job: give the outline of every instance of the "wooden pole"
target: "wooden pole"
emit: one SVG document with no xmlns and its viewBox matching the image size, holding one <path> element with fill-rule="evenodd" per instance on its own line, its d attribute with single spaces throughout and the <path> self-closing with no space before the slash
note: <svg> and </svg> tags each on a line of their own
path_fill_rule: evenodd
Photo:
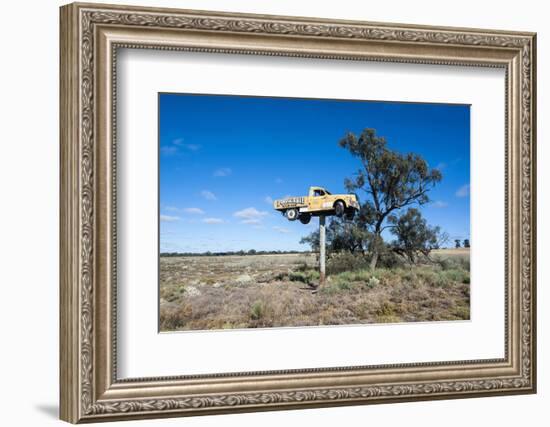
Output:
<svg viewBox="0 0 550 427">
<path fill-rule="evenodd" d="M 319 286 L 324 285 L 325 279 L 325 255 L 326 247 L 325 249 L 326 244 L 325 227 L 325 216 L 321 215 L 319 218 L 319 226 L 320 248 L 320 256 L 319 260 L 320 270 L 320 282 Z"/>
</svg>

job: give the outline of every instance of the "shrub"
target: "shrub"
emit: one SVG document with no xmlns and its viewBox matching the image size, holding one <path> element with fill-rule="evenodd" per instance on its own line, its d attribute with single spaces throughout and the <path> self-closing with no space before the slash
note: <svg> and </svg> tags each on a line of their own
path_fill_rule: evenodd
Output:
<svg viewBox="0 0 550 427">
<path fill-rule="evenodd" d="M 179 316 L 176 310 L 165 310 L 160 312 L 160 326 L 161 330 L 167 330 L 171 331 L 176 330 L 184 325 L 183 319 Z"/>
<path fill-rule="evenodd" d="M 305 271 L 300 271 L 292 272 L 288 273 L 288 279 L 291 281 L 298 281 L 309 285 L 312 284 L 319 279 L 319 272 L 312 270 Z"/>
<path fill-rule="evenodd" d="M 330 257 L 327 262 L 326 268 L 327 274 L 336 274 L 344 272 L 365 269 L 369 267 L 369 260 L 365 255 L 361 254 L 356 254 L 346 251 L 344 252 L 333 253 Z"/>
<path fill-rule="evenodd" d="M 441 272 L 432 270 L 424 269 L 418 269 L 415 274 L 419 281 L 431 286 L 436 285 L 438 284 L 440 277 L 440 273 Z"/>
<path fill-rule="evenodd" d="M 470 277 L 469 272 L 462 269 L 451 269 L 445 271 L 444 274 L 448 279 L 454 282 L 465 283 L 469 283 Z"/>
<path fill-rule="evenodd" d="M 395 305 L 387 301 L 383 301 L 380 305 L 376 311 L 376 321 L 379 323 L 393 323 L 400 322 L 401 320 L 398 314 L 399 311 Z"/>
<path fill-rule="evenodd" d="M 298 261 L 297 263 L 296 261 L 296 266 L 294 269 L 294 271 L 299 271 L 304 272 L 311 269 L 310 268 L 306 262 L 302 261 Z"/>
<path fill-rule="evenodd" d="M 260 301 L 256 301 L 251 307 L 250 314 L 251 319 L 256 320 L 260 320 L 265 314 L 265 308 L 264 304 Z"/>
<path fill-rule="evenodd" d="M 178 308 L 174 309 L 161 309 L 160 314 L 160 329 L 164 331 L 168 330 L 170 331 L 177 330 L 181 328 L 185 327 L 186 323 L 191 319 L 193 312 L 191 305 L 187 304 L 181 304 Z"/>
<path fill-rule="evenodd" d="M 469 272 L 470 270 L 470 258 L 468 257 L 456 256 L 458 257 L 434 257 L 433 262 L 440 266 L 442 270 L 461 269 L 465 270 Z"/>
<path fill-rule="evenodd" d="M 435 264 L 439 266 L 442 270 L 446 270 L 453 267 L 453 261 L 448 257 L 434 257 L 433 260 Z"/>
<path fill-rule="evenodd" d="M 457 306 L 453 309 L 452 314 L 458 318 L 464 320 L 469 320 L 470 318 L 470 310 L 469 306 L 465 306 L 459 305 L 461 306 Z"/>
<path fill-rule="evenodd" d="M 398 267 L 402 267 L 405 263 L 404 259 L 392 251 L 390 251 L 383 254 L 380 258 L 378 263 L 378 267 L 386 268 L 389 269 L 393 269 Z"/>
<path fill-rule="evenodd" d="M 371 288 L 378 286 L 380 284 L 380 280 L 374 276 L 372 276 L 367 282 L 368 287 Z"/>
<path fill-rule="evenodd" d="M 351 285 L 349 281 L 340 281 L 339 283 L 338 281 L 337 287 L 341 290 L 347 290 L 351 289 Z"/>
<path fill-rule="evenodd" d="M 444 288 L 450 286 L 452 283 L 452 281 L 447 275 L 443 274 L 439 274 L 435 283 L 433 284 L 436 286 Z"/>
</svg>

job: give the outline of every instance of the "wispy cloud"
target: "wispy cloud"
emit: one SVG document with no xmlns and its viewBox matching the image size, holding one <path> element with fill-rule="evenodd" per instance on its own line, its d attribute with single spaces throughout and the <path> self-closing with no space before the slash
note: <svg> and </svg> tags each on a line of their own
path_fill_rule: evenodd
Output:
<svg viewBox="0 0 550 427">
<path fill-rule="evenodd" d="M 224 223 L 224 220 L 220 218 L 205 218 L 201 221 L 204 223 L 209 224 L 220 224 Z"/>
<path fill-rule="evenodd" d="M 188 207 L 190 208 L 185 208 L 184 207 L 183 212 L 190 214 L 198 215 L 202 215 L 205 213 L 202 209 L 194 207 Z"/>
<path fill-rule="evenodd" d="M 161 148 L 160 149 L 162 154 L 168 155 L 172 155 L 178 152 L 178 147 L 172 145 L 169 145 L 165 146 L 161 146 Z"/>
<path fill-rule="evenodd" d="M 437 169 L 441 171 L 443 171 L 447 166 L 448 165 L 444 162 L 442 162 L 438 163 L 435 167 L 435 169 Z"/>
<path fill-rule="evenodd" d="M 289 229 L 282 227 L 278 226 L 274 226 L 273 229 L 278 232 L 283 234 L 287 234 L 291 232 Z"/>
<path fill-rule="evenodd" d="M 439 201 L 434 201 L 432 204 L 433 207 L 438 208 L 444 208 L 448 207 L 448 203 L 443 201 L 437 200 Z"/>
<path fill-rule="evenodd" d="M 165 206 L 163 209 L 167 211 L 174 212 L 180 212 L 180 209 L 176 207 L 172 206 Z"/>
<path fill-rule="evenodd" d="M 179 221 L 180 219 L 180 217 L 176 216 L 164 215 L 160 215 L 160 221 L 165 222 L 172 222 Z"/>
<path fill-rule="evenodd" d="M 470 184 L 465 184 L 458 189 L 455 194 L 458 197 L 467 197 L 470 193 Z"/>
<path fill-rule="evenodd" d="M 185 143 L 184 139 L 182 138 L 177 138 L 172 141 L 172 143 L 176 146 L 181 147 L 186 149 L 190 151 L 198 151 L 201 147 L 201 145 L 197 144 Z"/>
<path fill-rule="evenodd" d="M 165 145 L 161 146 L 161 153 L 168 155 L 173 155 L 177 153 L 181 150 L 184 150 L 194 152 L 198 151 L 202 147 L 197 144 L 185 143 L 185 140 L 182 138 L 176 138 L 169 143 Z"/>
<path fill-rule="evenodd" d="M 268 212 L 264 211 L 259 211 L 254 207 L 250 207 L 236 212 L 232 215 L 241 219 L 241 223 L 248 224 L 253 224 L 257 225 L 260 224 L 262 218 L 268 215 Z"/>
<path fill-rule="evenodd" d="M 266 196 L 264 199 L 264 201 L 268 204 L 272 205 L 273 203 L 273 198 L 269 196 Z"/>
<path fill-rule="evenodd" d="M 222 167 L 224 168 L 220 168 L 214 171 L 213 176 L 218 177 L 224 177 L 228 176 L 232 174 L 232 169 L 227 167 Z"/>
<path fill-rule="evenodd" d="M 246 219 L 241 221 L 241 223 L 246 224 L 257 225 L 261 224 L 261 220 L 260 219 L 256 219 L 252 218 L 253 219 Z"/>
<path fill-rule="evenodd" d="M 279 184 L 283 183 L 283 179 L 281 178 L 276 178 L 275 181 L 275 183 Z"/>
<path fill-rule="evenodd" d="M 213 201 L 218 199 L 217 198 L 216 195 L 212 192 L 208 190 L 205 190 L 201 191 L 201 196 L 207 200 Z"/>
<path fill-rule="evenodd" d="M 196 207 L 179 208 L 174 206 L 173 206 L 167 206 L 163 209 L 170 212 L 183 213 L 197 215 L 202 215 L 206 213 L 201 209 Z"/>
</svg>

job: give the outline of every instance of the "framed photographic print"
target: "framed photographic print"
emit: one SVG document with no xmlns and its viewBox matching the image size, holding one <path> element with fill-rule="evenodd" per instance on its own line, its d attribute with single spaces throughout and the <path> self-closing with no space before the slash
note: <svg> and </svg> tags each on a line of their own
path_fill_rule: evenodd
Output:
<svg viewBox="0 0 550 427">
<path fill-rule="evenodd" d="M 84 422 L 527 393 L 536 391 L 536 332 L 535 33 L 449 28 L 75 3 L 61 8 L 61 418 L 72 423 Z"/>
</svg>

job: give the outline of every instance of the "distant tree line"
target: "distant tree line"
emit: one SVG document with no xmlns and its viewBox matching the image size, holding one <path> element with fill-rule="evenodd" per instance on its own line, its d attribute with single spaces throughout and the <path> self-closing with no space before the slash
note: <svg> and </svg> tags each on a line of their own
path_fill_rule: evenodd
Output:
<svg viewBox="0 0 550 427">
<path fill-rule="evenodd" d="M 459 247 L 470 248 L 470 240 L 468 239 L 464 239 L 462 242 L 462 247 L 461 245 L 461 240 L 459 239 L 455 239 L 455 248 L 461 248 Z"/>
<path fill-rule="evenodd" d="M 229 256 L 231 255 L 236 256 L 259 255 L 266 255 L 289 254 L 311 253 L 311 251 L 288 251 L 274 250 L 270 251 L 249 249 L 251 250 L 228 251 L 214 252 L 209 251 L 200 253 L 192 252 L 161 252 L 159 257 L 179 257 L 184 256 L 188 257 L 213 256 Z"/>
</svg>

